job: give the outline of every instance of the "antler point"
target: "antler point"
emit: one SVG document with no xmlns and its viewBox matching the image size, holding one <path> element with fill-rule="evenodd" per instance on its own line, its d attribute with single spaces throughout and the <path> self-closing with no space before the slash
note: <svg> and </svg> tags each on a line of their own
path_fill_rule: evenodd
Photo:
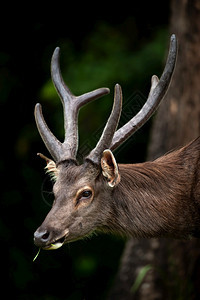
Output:
<svg viewBox="0 0 200 300">
<path fill-rule="evenodd" d="M 40 103 L 37 103 L 35 106 L 35 110 L 34 111 L 35 114 L 36 116 L 37 112 L 42 110 L 42 107 Z"/>
<path fill-rule="evenodd" d="M 121 85 L 117 83 L 116 85 L 115 83 L 115 90 L 121 91 L 122 90 Z"/>
<path fill-rule="evenodd" d="M 54 52 L 59 53 L 60 51 L 60 47 L 56 47 L 54 51 Z"/>
</svg>

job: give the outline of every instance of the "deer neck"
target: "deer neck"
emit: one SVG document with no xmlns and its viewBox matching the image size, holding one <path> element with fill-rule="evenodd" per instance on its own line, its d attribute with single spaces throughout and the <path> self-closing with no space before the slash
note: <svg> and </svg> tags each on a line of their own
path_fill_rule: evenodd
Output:
<svg viewBox="0 0 200 300">
<path fill-rule="evenodd" d="M 175 237 L 186 236 L 195 234 L 194 231 L 197 222 L 200 224 L 195 204 L 191 197 L 191 188 L 194 172 L 185 164 L 184 156 L 186 154 L 179 150 L 153 162 L 148 162 L 140 164 L 130 165 L 119 165 L 121 180 L 119 184 L 115 189 L 112 204 L 114 218 L 112 217 L 109 225 L 112 231 L 116 231 L 128 235 L 136 237 L 152 237 L 171 236 Z"/>
</svg>

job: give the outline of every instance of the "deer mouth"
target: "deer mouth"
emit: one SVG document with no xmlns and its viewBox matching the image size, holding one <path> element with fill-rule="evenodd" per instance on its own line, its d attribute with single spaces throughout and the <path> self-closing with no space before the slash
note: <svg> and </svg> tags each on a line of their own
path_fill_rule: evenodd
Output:
<svg viewBox="0 0 200 300">
<path fill-rule="evenodd" d="M 64 235 L 65 236 L 63 236 L 60 238 L 54 241 L 50 244 L 45 246 L 45 247 L 42 248 L 45 250 L 55 250 L 61 247 L 62 247 L 63 243 L 64 245 L 65 240 L 69 233 L 69 230 L 67 230 Z"/>
</svg>

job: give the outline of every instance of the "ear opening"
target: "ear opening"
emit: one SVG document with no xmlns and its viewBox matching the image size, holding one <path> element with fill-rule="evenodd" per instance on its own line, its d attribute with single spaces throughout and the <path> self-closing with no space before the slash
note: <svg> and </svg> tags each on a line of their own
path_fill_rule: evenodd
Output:
<svg viewBox="0 0 200 300">
<path fill-rule="evenodd" d="M 106 176 L 109 187 L 113 187 L 116 186 L 120 181 L 120 176 L 118 166 L 114 156 L 112 152 L 108 149 L 107 149 L 105 150 L 104 151 L 101 160 L 102 173 L 105 178 Z"/>
</svg>

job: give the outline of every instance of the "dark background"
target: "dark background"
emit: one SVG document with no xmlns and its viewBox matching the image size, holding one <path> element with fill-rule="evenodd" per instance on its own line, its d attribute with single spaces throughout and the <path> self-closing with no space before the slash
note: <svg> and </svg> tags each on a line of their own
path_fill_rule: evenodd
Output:
<svg viewBox="0 0 200 300">
<path fill-rule="evenodd" d="M 1 291 L 5 289 L 8 296 L 14 294 L 17 299 L 104 299 L 112 283 L 118 267 L 125 240 L 112 236 L 94 236 L 89 240 L 82 241 L 67 245 L 56 251 L 41 251 L 36 261 L 32 261 L 38 250 L 33 243 L 33 233 L 43 220 L 50 207 L 52 199 L 51 191 L 52 185 L 43 168 L 45 163 L 37 157 L 37 151 L 48 155 L 36 128 L 33 113 L 35 104 L 39 102 L 43 105 L 44 115 L 52 131 L 62 140 L 63 132 L 62 107 L 50 80 L 50 60 L 55 46 L 61 47 L 61 69 L 66 82 L 75 94 L 80 94 L 99 87 L 105 86 L 111 88 L 111 94 L 89 105 L 81 111 L 79 121 L 80 144 L 79 159 L 94 146 L 109 114 L 112 103 L 114 84 L 121 83 L 124 93 L 124 109 L 120 124 L 125 122 L 140 109 L 148 94 L 151 75 L 156 74 L 160 76 L 164 64 L 169 42 L 168 26 L 170 13 L 169 8 L 169 1 L 146 1 L 140 1 L 129 6 L 120 4 L 109 9 L 95 3 L 89 6 L 71 5 L 51 7 L 51 13 L 46 14 L 46 23 L 34 20 L 34 12 L 30 10 L 29 14 L 16 11 L 14 17 L 9 14 L 9 10 L 5 12 L 7 17 L 1 22 L 0 47 L 0 73 L 1 141 L 0 171 L 1 177 L 1 209 L 0 228 L 1 250 Z M 151 121 L 115 154 L 118 162 L 137 162 L 145 160 Z"/>
</svg>

